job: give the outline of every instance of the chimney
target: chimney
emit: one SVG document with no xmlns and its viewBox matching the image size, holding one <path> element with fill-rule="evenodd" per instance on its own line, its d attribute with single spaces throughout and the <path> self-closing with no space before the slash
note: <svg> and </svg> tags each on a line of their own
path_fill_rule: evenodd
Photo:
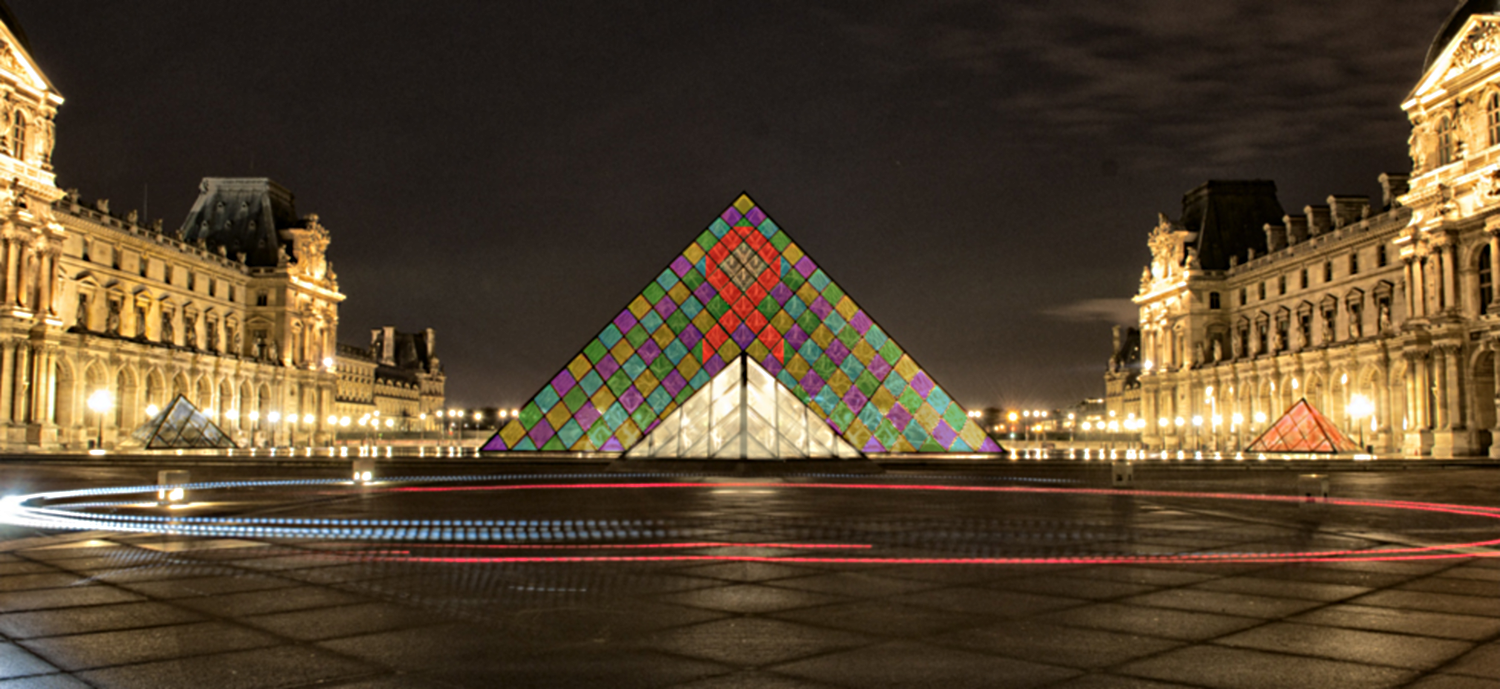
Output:
<svg viewBox="0 0 1500 689">
<path fill-rule="evenodd" d="M 1267 239 L 1268 252 L 1274 252 L 1286 248 L 1287 244 L 1287 227 L 1284 225 L 1265 224 L 1264 229 Z"/>
<path fill-rule="evenodd" d="M 1331 195 L 1327 200 L 1332 212 L 1334 227 L 1339 228 L 1358 222 L 1366 217 L 1370 204 L 1370 199 L 1366 196 L 1351 196 Z"/>
<path fill-rule="evenodd" d="M 1313 205 L 1303 208 L 1308 220 L 1310 236 L 1316 237 L 1324 234 L 1332 230 L 1333 224 L 1330 208 L 1328 206 Z"/>
<path fill-rule="evenodd" d="M 1288 215 L 1283 217 L 1283 223 L 1286 229 L 1287 241 L 1290 246 L 1307 241 L 1309 237 L 1309 225 L 1307 217 L 1302 215 Z"/>
<path fill-rule="evenodd" d="M 1401 173 L 1383 173 L 1379 178 L 1383 191 L 1383 206 L 1388 209 L 1398 207 L 1398 197 L 1409 193 L 1409 175 Z"/>
</svg>

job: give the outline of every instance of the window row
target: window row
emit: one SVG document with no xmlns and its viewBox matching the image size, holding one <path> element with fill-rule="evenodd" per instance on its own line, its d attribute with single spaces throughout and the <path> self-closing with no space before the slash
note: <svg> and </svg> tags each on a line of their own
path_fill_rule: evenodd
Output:
<svg viewBox="0 0 1500 689">
<path fill-rule="evenodd" d="M 1272 296 L 1285 296 L 1288 292 L 1288 276 L 1284 274 L 1277 277 L 1275 281 L 1263 280 L 1255 285 L 1256 300 L 1264 301 Z M 1353 251 L 1345 259 L 1348 276 L 1359 275 L 1361 268 L 1359 251 Z M 1335 260 L 1324 260 L 1321 270 L 1322 274 L 1322 284 L 1332 283 L 1335 278 Z M 1387 246 L 1383 244 L 1376 246 L 1375 257 L 1376 268 L 1383 268 L 1389 265 L 1389 256 Z M 1297 281 L 1299 289 L 1309 289 L 1310 283 L 1309 268 L 1304 266 L 1298 270 Z M 1238 292 L 1238 306 L 1245 306 L 1249 303 L 1250 287 L 1241 287 Z M 1209 295 L 1209 308 L 1216 310 L 1222 308 L 1222 303 L 1219 293 L 1212 291 Z M 1272 293 L 1274 283 L 1274 295 Z"/>
</svg>

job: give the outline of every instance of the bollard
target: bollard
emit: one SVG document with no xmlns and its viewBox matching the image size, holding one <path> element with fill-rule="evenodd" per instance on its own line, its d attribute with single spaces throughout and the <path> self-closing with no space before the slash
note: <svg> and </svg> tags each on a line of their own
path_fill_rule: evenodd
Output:
<svg viewBox="0 0 1500 689">
<path fill-rule="evenodd" d="M 1320 502 L 1328 500 L 1330 483 L 1328 475 L 1310 474 L 1299 475 L 1297 489 L 1297 494 L 1303 498 L 1305 502 Z"/>
<path fill-rule="evenodd" d="M 167 506 L 184 502 L 186 497 L 185 486 L 191 482 L 189 470 L 159 470 L 157 485 L 161 487 L 157 491 L 158 506 Z"/>
<path fill-rule="evenodd" d="M 375 464 L 375 459 L 372 457 L 361 458 L 355 459 L 353 463 L 353 479 L 356 483 L 365 484 L 373 481 Z"/>
<path fill-rule="evenodd" d="M 1112 463 L 1112 482 L 1115 487 L 1123 487 L 1133 485 L 1134 479 L 1133 463 L 1126 461 L 1116 461 Z"/>
</svg>

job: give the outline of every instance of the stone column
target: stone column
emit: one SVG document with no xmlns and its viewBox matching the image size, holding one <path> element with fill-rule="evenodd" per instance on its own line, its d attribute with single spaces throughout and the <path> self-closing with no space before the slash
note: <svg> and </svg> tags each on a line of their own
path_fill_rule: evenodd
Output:
<svg viewBox="0 0 1500 689">
<path fill-rule="evenodd" d="M 15 307 L 20 297 L 19 288 L 19 248 L 17 240 L 13 238 L 5 238 L 5 307 Z"/>
<path fill-rule="evenodd" d="M 9 421 L 11 417 L 12 403 L 14 392 L 14 384 L 16 380 L 15 359 L 15 350 L 12 344 L 7 343 L 0 346 L 0 421 Z"/>
<path fill-rule="evenodd" d="M 30 344 L 25 342 L 15 344 L 15 354 L 13 374 L 14 384 L 11 397 L 12 403 L 10 420 L 17 424 L 23 424 L 27 422 L 26 403 L 29 392 L 30 372 Z"/>
<path fill-rule="evenodd" d="M 1417 313 L 1415 308 L 1414 289 L 1415 279 L 1414 260 L 1406 257 L 1403 261 L 1404 295 L 1406 318 L 1415 318 Z"/>
<path fill-rule="evenodd" d="M 37 314 L 44 316 L 54 314 L 53 302 L 54 270 L 55 264 L 54 259 L 50 252 L 38 252 L 38 289 Z"/>
<path fill-rule="evenodd" d="M 1492 300 L 1490 304 L 1480 304 L 1481 313 L 1487 312 L 1494 313 L 1500 310 L 1500 281 L 1500 259 L 1500 228 L 1489 231 L 1488 240 L 1490 252 L 1490 269 L 1492 289 Z"/>
<path fill-rule="evenodd" d="M 1495 428 L 1491 429 L 1491 443 L 1489 453 L 1491 458 L 1500 459 L 1500 342 L 1491 340 L 1490 347 L 1493 358 L 1493 369 L 1495 396 L 1487 402 L 1495 406 L 1496 419 Z M 1495 255 L 1494 250 L 1495 236 L 1492 236 L 1492 259 Z M 1475 400 L 1476 404 L 1487 403 L 1483 400 Z"/>
<path fill-rule="evenodd" d="M 1443 278 L 1442 290 L 1444 295 L 1444 312 L 1455 311 L 1459 309 L 1456 275 L 1456 241 L 1449 239 L 1443 246 L 1441 252 L 1441 266 Z"/>
<path fill-rule="evenodd" d="M 1435 378 L 1436 388 L 1434 403 L 1432 428 L 1439 430 L 1447 430 L 1451 428 L 1447 412 L 1447 406 L 1446 401 L 1450 391 L 1448 387 L 1448 379 L 1445 374 L 1448 366 L 1447 353 L 1443 347 L 1434 347 L 1432 351 L 1433 360 L 1432 369 L 1432 374 Z"/>
<path fill-rule="evenodd" d="M 1412 285 L 1412 298 L 1414 306 L 1411 316 L 1415 318 L 1425 318 L 1427 314 L 1426 275 L 1426 260 L 1424 256 L 1419 256 L 1413 263 L 1414 279 Z"/>
<path fill-rule="evenodd" d="M 1458 345 L 1445 346 L 1447 357 L 1447 365 L 1443 372 L 1446 387 L 1445 398 L 1447 428 L 1458 430 L 1466 429 L 1467 425 L 1464 413 L 1464 361 L 1462 347 Z"/>
</svg>

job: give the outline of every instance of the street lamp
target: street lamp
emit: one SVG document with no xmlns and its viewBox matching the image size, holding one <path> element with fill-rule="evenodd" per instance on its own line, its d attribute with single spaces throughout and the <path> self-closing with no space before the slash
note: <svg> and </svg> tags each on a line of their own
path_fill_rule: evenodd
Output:
<svg viewBox="0 0 1500 689">
<path fill-rule="evenodd" d="M 99 389 L 92 393 L 87 400 L 87 407 L 98 415 L 98 434 L 95 445 L 96 449 L 102 449 L 102 430 L 105 414 L 113 407 L 113 396 L 107 389 Z"/>
<path fill-rule="evenodd" d="M 276 411 L 272 411 L 267 414 L 267 422 L 271 425 L 270 434 L 270 440 L 273 447 L 277 446 L 277 437 L 276 424 L 282 419 L 280 412 Z"/>
<path fill-rule="evenodd" d="M 255 447 L 257 443 L 257 437 L 259 426 L 260 412 L 257 410 L 250 412 L 249 417 L 252 423 L 252 429 L 251 446 Z"/>
<path fill-rule="evenodd" d="M 1348 407 L 1348 412 L 1357 426 L 1359 426 L 1360 438 L 1360 446 L 1361 450 L 1365 450 L 1366 446 L 1364 440 L 1364 428 L 1360 421 L 1363 417 L 1371 415 L 1375 411 L 1373 401 L 1362 394 L 1356 394 L 1351 397 Z"/>
</svg>

